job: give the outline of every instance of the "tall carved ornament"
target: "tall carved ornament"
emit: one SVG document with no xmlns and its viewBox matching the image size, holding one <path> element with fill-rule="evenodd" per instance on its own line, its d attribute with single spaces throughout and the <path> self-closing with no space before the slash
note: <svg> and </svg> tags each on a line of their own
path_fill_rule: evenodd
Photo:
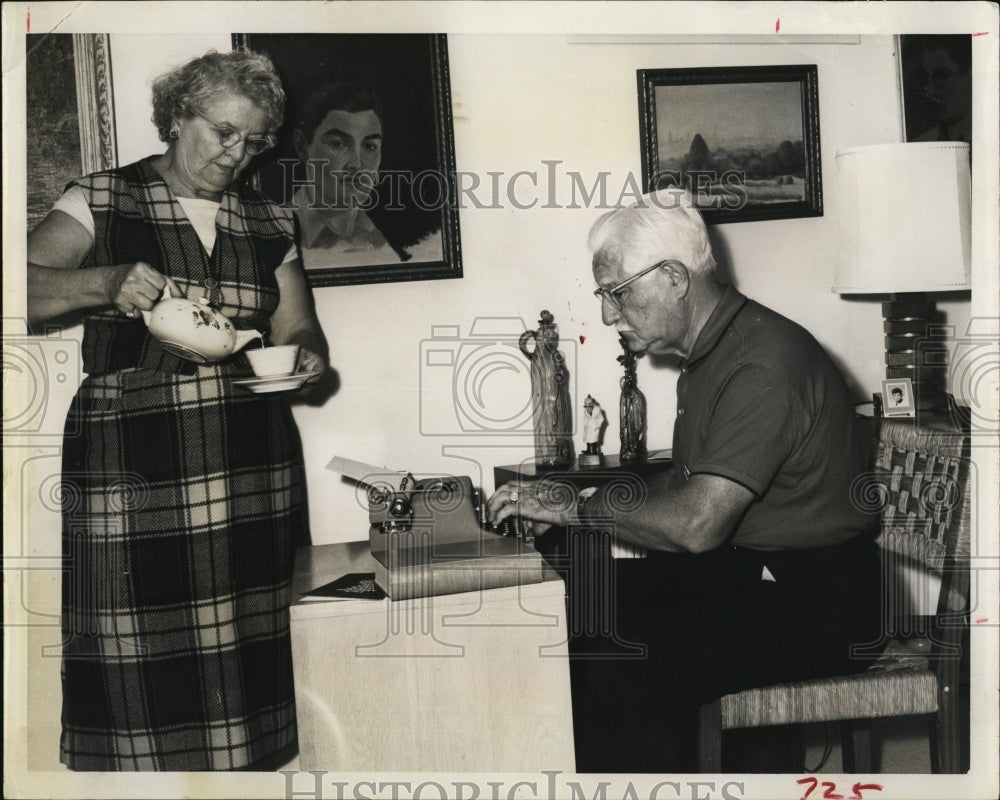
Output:
<svg viewBox="0 0 1000 800">
<path fill-rule="evenodd" d="M 558 329 L 550 312 L 544 309 L 540 315 L 538 331 L 524 331 L 519 340 L 519 347 L 530 363 L 535 454 L 535 461 L 538 466 L 559 468 L 569 466 L 573 463 L 575 456 L 572 434 L 572 413 L 569 389 L 569 375 L 564 355 L 558 348 Z M 531 341 L 535 344 L 531 349 L 528 345 Z"/>
<path fill-rule="evenodd" d="M 641 462 L 646 460 L 648 453 L 646 445 L 646 431 L 647 421 L 646 398 L 637 385 L 636 368 L 637 355 L 630 350 L 625 339 L 621 336 L 620 341 L 624 353 L 616 358 L 624 367 L 625 373 L 620 382 L 621 389 L 620 404 L 620 435 L 621 443 L 620 458 L 621 462 Z"/>
</svg>

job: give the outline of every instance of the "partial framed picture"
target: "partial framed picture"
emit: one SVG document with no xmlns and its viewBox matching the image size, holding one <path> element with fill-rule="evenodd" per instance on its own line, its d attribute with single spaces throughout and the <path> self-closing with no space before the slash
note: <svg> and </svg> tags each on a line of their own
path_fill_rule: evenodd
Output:
<svg viewBox="0 0 1000 800">
<path fill-rule="evenodd" d="M 882 380 L 883 415 L 887 417 L 913 417 L 915 413 L 915 405 L 912 384 L 910 378 Z"/>
<path fill-rule="evenodd" d="M 818 101 L 817 65 L 664 69 L 637 70 L 643 185 L 645 191 L 679 185 L 689 189 L 707 224 L 821 216 L 823 212 Z"/>
<path fill-rule="evenodd" d="M 454 144 L 446 36 L 438 34 L 235 34 L 234 45 L 267 54 L 274 62 L 286 89 L 286 118 L 277 146 L 255 167 L 259 189 L 278 203 L 295 210 L 300 251 L 308 280 L 312 287 L 451 278 L 462 277 L 459 219 L 453 196 Z"/>
<path fill-rule="evenodd" d="M 972 143 L 972 37 L 968 34 L 922 34 L 897 36 L 904 135 L 905 142 L 958 141 Z"/>
<path fill-rule="evenodd" d="M 70 181 L 83 175 L 117 166 L 117 153 L 112 96 L 110 38 L 108 34 L 45 33 L 26 35 L 26 135 L 31 155 L 26 162 L 28 231 L 32 230 L 47 215 Z"/>
</svg>

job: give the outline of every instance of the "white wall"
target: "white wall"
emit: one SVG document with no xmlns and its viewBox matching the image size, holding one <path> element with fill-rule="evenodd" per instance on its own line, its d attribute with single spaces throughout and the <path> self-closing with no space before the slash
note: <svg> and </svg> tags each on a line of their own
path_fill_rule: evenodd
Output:
<svg viewBox="0 0 1000 800">
<path fill-rule="evenodd" d="M 304 446 L 314 544 L 363 538 L 368 520 L 353 488 L 323 467 L 334 454 L 416 472 L 444 471 L 471 474 L 476 482 L 492 489 L 492 466 L 531 458 L 531 436 L 510 437 L 455 430 L 454 436 L 429 435 L 449 428 L 439 411 L 421 413 L 421 379 L 435 374 L 435 387 L 441 386 L 440 370 L 421 370 L 421 342 L 431 338 L 433 326 L 458 326 L 464 336 L 478 317 L 502 317 L 514 335 L 535 324 L 541 308 L 554 312 L 572 368 L 576 410 L 588 392 L 598 398 L 608 415 L 605 452 L 618 450 L 618 344 L 613 332 L 602 327 L 585 245 L 587 231 L 602 209 L 576 207 L 542 208 L 553 191 L 559 206 L 573 201 L 571 173 L 578 173 L 587 187 L 606 171 L 609 204 L 631 184 L 641 184 L 635 70 L 640 68 L 815 63 L 818 67 L 825 214 L 819 218 L 722 225 L 711 230 L 718 254 L 740 290 L 808 327 L 841 365 L 859 401 L 878 390 L 883 368 L 879 302 L 843 299 L 830 291 L 838 244 L 834 157 L 839 148 L 899 140 L 899 107 L 892 36 L 866 36 L 845 44 L 581 44 L 560 35 L 451 35 L 449 45 L 457 168 L 483 179 L 476 196 L 488 203 L 487 172 L 500 172 L 502 208 L 478 208 L 469 200 L 459 212 L 465 277 L 459 280 L 316 289 L 316 302 L 342 386 L 322 407 L 295 407 Z M 150 78 L 190 56 L 231 46 L 225 33 L 194 36 L 112 36 L 112 52 L 120 161 L 124 164 L 162 148 L 148 119 Z M 649 444 L 652 449 L 670 447 L 676 374 L 671 368 L 641 361 L 638 380 L 649 401 Z M 484 382 L 487 409 L 515 409 L 528 401 L 527 363 L 517 355 Z M 522 211 L 506 200 L 509 179 L 523 169 L 538 174 L 537 189 L 524 176 L 516 181 L 515 198 L 534 207 Z M 969 304 L 961 299 L 942 304 L 951 321 L 964 330 Z"/>
<path fill-rule="evenodd" d="M 860 401 L 878 389 L 884 366 L 879 302 L 845 301 L 830 291 L 837 248 L 834 154 L 841 147 L 899 140 L 899 116 L 892 37 L 863 37 L 857 45 L 784 46 L 612 45 L 568 44 L 562 36 L 449 36 L 458 168 L 479 174 L 533 170 L 546 175 L 545 160 L 557 160 L 559 202 L 569 202 L 569 171 L 579 171 L 589 186 L 600 171 L 609 171 L 610 202 L 631 174 L 640 175 L 635 69 L 654 67 L 811 63 L 818 64 L 825 212 L 822 218 L 724 225 L 713 231 L 739 289 L 807 326 L 843 366 Z M 532 325 L 543 307 L 552 310 L 576 360 L 577 410 L 587 391 L 597 397 L 609 415 L 606 452 L 617 452 L 618 346 L 613 332 L 602 328 L 599 307 L 593 298 L 585 236 L 599 209 L 501 209 L 462 209 L 463 281 L 321 289 L 315 295 L 343 388 L 325 407 L 298 409 L 313 500 L 311 508 L 314 542 L 354 539 L 365 530 L 366 517 L 350 490 L 321 468 L 333 453 L 415 470 L 469 471 L 470 466 L 442 457 L 442 447 L 460 445 L 483 466 L 485 484 L 492 485 L 491 466 L 531 457 L 530 440 L 511 450 L 492 447 L 506 442 L 473 436 L 422 437 L 418 410 L 420 370 L 418 342 L 429 337 L 432 325 L 460 325 L 464 333 L 480 315 L 521 317 Z M 676 373 L 642 361 L 638 380 L 650 403 L 649 443 L 652 448 L 670 447 Z M 503 380 L 528 392 L 527 376 L 507 372 Z M 537 196 L 541 207 L 547 194 L 543 188 L 521 196 L 522 204 Z"/>
<path fill-rule="evenodd" d="M 613 332 L 602 327 L 585 245 L 587 231 L 602 209 L 572 207 L 572 172 L 588 187 L 606 171 L 609 203 L 641 181 L 635 69 L 643 68 L 814 63 L 818 66 L 824 217 L 715 226 L 711 231 L 719 259 L 742 291 L 808 327 L 841 365 L 859 402 L 878 390 L 883 368 L 880 306 L 877 300 L 844 299 L 830 291 L 838 243 L 834 153 L 849 146 L 897 141 L 901 127 L 892 36 L 864 36 L 847 43 L 799 44 L 574 44 L 561 35 L 466 35 L 448 36 L 457 166 L 484 181 L 476 196 L 487 203 L 487 172 L 501 173 L 501 208 L 478 208 L 469 200 L 460 211 L 464 279 L 316 289 L 314 296 L 342 388 L 320 408 L 299 404 L 295 412 L 304 444 L 314 544 L 364 538 L 367 517 L 353 488 L 324 467 L 333 454 L 416 472 L 444 471 L 470 474 L 489 491 L 493 487 L 492 466 L 531 458 L 531 435 L 510 437 L 455 430 L 454 436 L 431 435 L 450 428 L 439 411 L 421 413 L 421 379 L 440 372 L 421 370 L 421 342 L 432 338 L 432 326 L 458 326 L 464 336 L 478 317 L 501 317 L 514 337 L 525 327 L 535 327 L 541 308 L 554 312 L 573 371 L 574 407 L 578 410 L 587 392 L 598 398 L 608 415 L 605 452 L 618 450 L 618 344 Z M 112 35 L 111 44 L 120 163 L 163 150 L 149 119 L 151 78 L 191 56 L 231 47 L 228 33 L 193 35 Z M 643 359 L 638 383 L 649 399 L 649 445 L 654 449 L 670 447 L 676 372 Z M 518 354 L 483 383 L 487 409 L 516 408 L 528 402 L 527 363 Z M 968 301 L 960 298 L 939 304 L 961 332 L 968 320 Z M 534 207 L 522 211 L 506 200 L 508 181 L 522 169 L 538 174 L 537 189 L 523 176 L 515 185 L 515 198 Z M 553 192 L 560 208 L 542 208 Z"/>
</svg>

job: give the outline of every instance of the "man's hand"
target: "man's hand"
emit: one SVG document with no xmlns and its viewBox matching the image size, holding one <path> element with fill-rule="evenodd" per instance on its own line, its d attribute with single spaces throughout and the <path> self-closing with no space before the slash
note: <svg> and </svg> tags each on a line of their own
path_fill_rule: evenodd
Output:
<svg viewBox="0 0 1000 800">
<path fill-rule="evenodd" d="M 524 483 L 509 482 L 500 487 L 489 500 L 487 506 L 489 522 L 496 528 L 508 517 L 518 517 L 533 535 L 540 535 L 554 525 L 567 526 L 575 517 L 577 491 L 568 483 L 555 480 L 542 479 L 537 481 Z"/>
</svg>

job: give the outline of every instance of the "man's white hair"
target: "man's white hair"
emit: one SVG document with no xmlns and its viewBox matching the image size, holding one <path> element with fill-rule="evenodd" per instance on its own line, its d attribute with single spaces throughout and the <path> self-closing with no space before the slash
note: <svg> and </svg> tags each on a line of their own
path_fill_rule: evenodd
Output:
<svg viewBox="0 0 1000 800">
<path fill-rule="evenodd" d="M 609 260 L 622 262 L 626 253 L 635 253 L 634 272 L 659 260 L 674 259 L 682 261 L 691 273 L 702 275 L 713 273 L 716 265 L 704 222 L 689 193 L 682 188 L 674 186 L 643 195 L 636 204 L 607 212 L 594 223 L 588 236 L 588 245 L 593 254 L 593 265 Z"/>
</svg>

